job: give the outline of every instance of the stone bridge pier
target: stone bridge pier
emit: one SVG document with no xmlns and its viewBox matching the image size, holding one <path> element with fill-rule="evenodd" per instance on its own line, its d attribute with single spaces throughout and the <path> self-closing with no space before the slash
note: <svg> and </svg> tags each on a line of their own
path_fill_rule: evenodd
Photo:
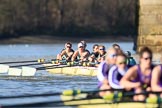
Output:
<svg viewBox="0 0 162 108">
<path fill-rule="evenodd" d="M 152 49 L 154 53 L 158 53 L 162 51 L 162 0 L 139 0 L 138 2 L 139 6 L 138 13 L 138 29 L 137 46 L 137 51 L 139 51 L 143 46 L 147 46 Z M 162 53 L 161 54 L 162 56 Z"/>
</svg>

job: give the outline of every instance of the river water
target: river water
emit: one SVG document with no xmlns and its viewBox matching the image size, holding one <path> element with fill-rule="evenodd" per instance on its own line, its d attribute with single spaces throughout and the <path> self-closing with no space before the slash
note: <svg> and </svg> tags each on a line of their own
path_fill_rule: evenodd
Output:
<svg viewBox="0 0 162 108">
<path fill-rule="evenodd" d="M 97 78 L 95 77 L 89 77 L 75 76 L 59 75 L 49 74 L 48 72 L 44 71 L 38 71 L 35 76 L 31 77 L 10 77 L 0 76 L 0 96 L 6 96 L 34 94 L 38 94 L 53 92 L 60 92 L 67 89 L 75 89 L 88 90 L 92 90 L 96 89 L 97 85 Z M 50 59 L 55 58 L 55 56 L 61 51 L 64 46 L 64 44 L 17 44 L 15 45 L 0 45 L 0 49 L 1 53 L 0 54 L 0 58 L 1 62 L 6 61 L 12 61 L 35 60 L 41 58 Z M 55 100 L 59 100 L 59 97 L 55 96 L 47 98 L 46 97 L 36 98 L 38 99 L 33 98 L 21 99 L 21 102 L 20 99 L 6 100 L 2 100 L 1 99 L 0 104 L 10 104 L 26 102 L 42 101 Z M 122 42 L 118 43 L 124 51 L 128 51 L 128 50 L 134 53 L 136 53 L 132 51 L 133 43 L 129 42 L 125 43 L 126 42 Z M 92 51 L 92 47 L 94 43 L 88 43 L 86 48 Z M 106 46 L 106 48 L 110 47 L 113 43 L 98 43 Z M 77 49 L 77 45 L 75 42 L 73 45 L 73 49 Z"/>
</svg>

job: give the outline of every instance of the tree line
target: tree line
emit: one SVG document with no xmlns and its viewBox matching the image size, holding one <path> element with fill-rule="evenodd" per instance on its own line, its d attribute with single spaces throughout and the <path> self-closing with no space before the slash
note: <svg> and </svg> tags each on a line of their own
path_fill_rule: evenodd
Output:
<svg viewBox="0 0 162 108">
<path fill-rule="evenodd" d="M 9 36 L 30 35 L 36 34 L 59 35 L 117 35 L 132 35 L 136 34 L 136 0 L 0 0 L 0 34 L 1 38 Z"/>
</svg>

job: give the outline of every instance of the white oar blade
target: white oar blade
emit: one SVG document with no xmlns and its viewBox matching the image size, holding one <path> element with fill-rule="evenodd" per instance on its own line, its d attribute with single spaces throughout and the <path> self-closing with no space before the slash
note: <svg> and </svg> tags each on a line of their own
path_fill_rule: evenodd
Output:
<svg viewBox="0 0 162 108">
<path fill-rule="evenodd" d="M 36 72 L 36 68 L 35 68 L 24 66 L 22 68 L 22 76 L 34 76 Z"/>
<path fill-rule="evenodd" d="M 8 75 L 13 76 L 21 76 L 22 70 L 23 69 L 13 68 L 9 68 Z"/>
<path fill-rule="evenodd" d="M 7 73 L 9 69 L 9 66 L 8 65 L 0 64 L 0 73 Z"/>
</svg>

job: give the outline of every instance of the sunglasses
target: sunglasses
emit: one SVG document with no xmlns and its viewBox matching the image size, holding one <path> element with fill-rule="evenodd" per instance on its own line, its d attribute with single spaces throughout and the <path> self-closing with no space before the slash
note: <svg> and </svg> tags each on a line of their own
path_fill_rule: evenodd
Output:
<svg viewBox="0 0 162 108">
<path fill-rule="evenodd" d="M 116 54 L 109 54 L 109 57 L 112 58 L 116 57 L 118 55 Z"/>
<path fill-rule="evenodd" d="M 126 61 L 123 61 L 118 63 L 119 65 L 126 64 Z"/>
<path fill-rule="evenodd" d="M 67 46 L 67 48 L 71 48 L 71 46 Z"/>
<path fill-rule="evenodd" d="M 105 50 L 103 47 L 102 49 L 98 49 L 101 50 Z"/>
<path fill-rule="evenodd" d="M 151 57 L 147 57 L 142 59 L 146 60 L 151 60 L 153 58 Z"/>
</svg>

